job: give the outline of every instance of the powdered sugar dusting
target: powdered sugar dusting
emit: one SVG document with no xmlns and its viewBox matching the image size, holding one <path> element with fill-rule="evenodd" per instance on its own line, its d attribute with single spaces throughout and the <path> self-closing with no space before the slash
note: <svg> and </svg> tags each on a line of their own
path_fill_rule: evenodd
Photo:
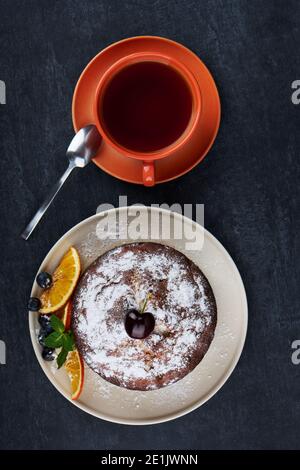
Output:
<svg viewBox="0 0 300 470">
<path fill-rule="evenodd" d="M 190 268 L 184 256 L 170 248 L 158 244 L 148 243 L 157 247 L 151 251 L 142 248 L 142 244 L 136 243 L 112 249 L 97 260 L 92 269 L 85 273 L 75 295 L 74 308 L 74 331 L 82 346 L 84 359 L 94 370 L 104 377 L 126 387 L 133 388 L 138 381 L 140 387 L 146 389 L 156 388 L 175 382 L 191 369 L 191 359 L 199 347 L 203 333 L 211 323 L 215 308 L 206 292 L 208 285 L 206 279 L 196 267 Z M 156 320 L 155 330 L 146 340 L 135 340 L 128 337 L 124 327 L 124 315 L 129 308 L 137 308 L 151 290 L 153 293 L 147 305 L 147 311 L 152 312 Z"/>
</svg>

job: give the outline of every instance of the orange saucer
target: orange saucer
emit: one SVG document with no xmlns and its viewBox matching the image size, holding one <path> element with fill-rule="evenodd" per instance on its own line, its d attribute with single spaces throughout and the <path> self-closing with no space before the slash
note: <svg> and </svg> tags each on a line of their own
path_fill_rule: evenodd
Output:
<svg viewBox="0 0 300 470">
<path fill-rule="evenodd" d="M 168 55 L 180 62 L 193 74 L 199 86 L 201 95 L 201 113 L 197 129 L 187 151 L 183 154 L 175 154 L 155 162 L 155 183 L 160 183 L 172 180 L 186 173 L 199 163 L 205 156 L 213 144 L 219 128 L 220 120 L 220 102 L 218 92 L 214 81 L 209 71 L 200 59 L 191 51 L 180 44 L 165 38 L 150 36 L 139 36 L 120 41 L 111 45 L 103 50 L 86 66 L 77 83 L 74 93 L 72 107 L 73 124 L 76 131 L 85 126 L 94 123 L 93 107 L 95 94 L 100 80 L 109 67 L 126 55 L 139 52 L 160 53 Z M 143 184 L 143 161 L 121 155 L 103 141 L 99 154 L 93 160 L 101 169 L 115 177 L 131 183 Z"/>
</svg>

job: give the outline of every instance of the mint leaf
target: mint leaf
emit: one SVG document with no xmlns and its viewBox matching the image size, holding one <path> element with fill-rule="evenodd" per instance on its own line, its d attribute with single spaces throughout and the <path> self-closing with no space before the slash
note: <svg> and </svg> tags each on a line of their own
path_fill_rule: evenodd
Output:
<svg viewBox="0 0 300 470">
<path fill-rule="evenodd" d="M 68 331 L 68 332 L 64 334 L 62 340 L 63 338 L 63 348 L 68 351 L 72 351 L 73 350 L 75 346 L 73 333 L 70 331 Z"/>
<path fill-rule="evenodd" d="M 68 351 L 63 348 L 62 348 L 57 358 L 57 364 L 59 370 L 65 362 L 68 354 Z"/>
<path fill-rule="evenodd" d="M 54 331 L 47 336 L 44 341 L 46 347 L 53 348 L 58 348 L 62 346 L 63 344 L 63 337 L 64 335 L 55 331 Z"/>
<path fill-rule="evenodd" d="M 63 322 L 55 315 L 52 315 L 50 321 L 50 323 L 54 331 L 59 333 L 63 333 L 65 329 Z"/>
</svg>

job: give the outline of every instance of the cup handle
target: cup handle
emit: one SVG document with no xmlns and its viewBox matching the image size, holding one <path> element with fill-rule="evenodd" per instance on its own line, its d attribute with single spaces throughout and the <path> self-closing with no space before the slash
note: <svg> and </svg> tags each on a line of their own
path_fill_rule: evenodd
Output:
<svg viewBox="0 0 300 470">
<path fill-rule="evenodd" d="M 152 161 L 144 161 L 143 164 L 143 182 L 144 186 L 148 186 L 148 187 L 156 185 L 155 184 L 155 173 L 154 162 Z"/>
</svg>

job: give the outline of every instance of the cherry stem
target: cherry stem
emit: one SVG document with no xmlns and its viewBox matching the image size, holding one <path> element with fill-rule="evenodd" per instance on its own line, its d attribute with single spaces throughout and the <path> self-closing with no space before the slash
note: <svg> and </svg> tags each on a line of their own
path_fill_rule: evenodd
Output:
<svg viewBox="0 0 300 470">
<path fill-rule="evenodd" d="M 139 313 L 143 314 L 145 311 L 148 301 L 151 299 L 152 295 L 153 294 L 149 293 L 146 296 L 146 297 L 142 305 L 141 312 Z"/>
</svg>

